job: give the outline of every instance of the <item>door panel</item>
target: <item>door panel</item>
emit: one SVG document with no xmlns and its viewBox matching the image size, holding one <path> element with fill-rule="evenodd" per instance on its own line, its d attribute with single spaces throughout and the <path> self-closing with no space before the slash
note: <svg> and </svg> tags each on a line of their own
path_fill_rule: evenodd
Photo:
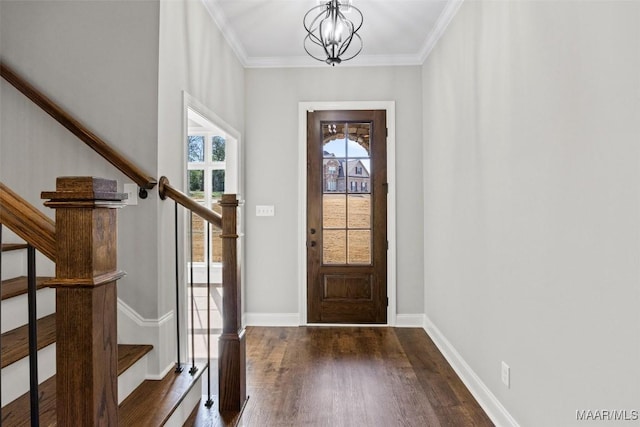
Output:
<svg viewBox="0 0 640 427">
<path fill-rule="evenodd" d="M 308 321 L 334 323 L 386 323 L 387 303 L 386 276 L 387 272 L 386 199 L 386 111 L 358 110 L 354 111 L 321 111 L 308 113 L 307 146 L 307 224 L 307 295 Z"/>
</svg>

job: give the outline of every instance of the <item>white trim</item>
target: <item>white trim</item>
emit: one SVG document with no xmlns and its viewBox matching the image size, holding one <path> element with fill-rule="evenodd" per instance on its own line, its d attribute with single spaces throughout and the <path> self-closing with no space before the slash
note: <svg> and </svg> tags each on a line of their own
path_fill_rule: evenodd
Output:
<svg viewBox="0 0 640 427">
<path fill-rule="evenodd" d="M 446 5 L 428 36 L 418 56 L 420 65 L 424 64 L 429 55 L 446 30 L 461 6 L 464 0 L 449 0 Z"/>
<path fill-rule="evenodd" d="M 201 0 L 225 39 L 242 65 L 245 66 L 248 61 L 248 58 L 245 49 L 233 30 L 227 24 L 226 16 L 218 6 L 214 0 Z"/>
<path fill-rule="evenodd" d="M 300 317 L 299 313 L 245 313 L 243 316 L 243 324 L 247 326 L 263 326 L 278 327 L 299 326 L 299 321 Z"/>
<path fill-rule="evenodd" d="M 490 390 L 468 364 L 430 319 L 425 314 L 424 319 L 424 329 L 468 389 L 496 426 L 506 426 L 519 427 L 518 423 Z"/>
<path fill-rule="evenodd" d="M 147 373 L 146 377 L 144 377 L 148 380 L 161 380 L 168 375 L 170 371 L 171 371 L 176 368 L 176 364 L 177 363 L 173 362 L 168 365 L 158 374 L 153 374 Z"/>
<path fill-rule="evenodd" d="M 287 57 L 249 57 L 244 64 L 245 68 L 303 68 L 320 67 L 327 68 L 327 63 L 315 60 L 308 56 L 289 56 Z M 363 67 L 386 66 L 417 66 L 422 65 L 419 55 L 360 55 L 351 61 L 346 61 L 340 64 L 340 67 Z"/>
<path fill-rule="evenodd" d="M 267 57 L 248 56 L 244 47 L 235 32 L 229 24 L 226 16 L 215 0 L 201 0 L 225 39 L 244 68 L 276 68 L 321 67 L 326 68 L 326 63 L 303 55 L 297 56 Z M 352 61 L 347 61 L 339 65 L 343 67 L 384 66 L 409 66 L 422 65 L 439 40 L 442 36 L 464 0 L 448 0 L 441 14 L 435 23 L 433 28 L 426 38 L 422 48 L 414 54 L 394 55 L 360 55 Z"/>
<path fill-rule="evenodd" d="M 389 300 L 389 305 L 387 311 L 387 326 L 396 326 L 396 278 L 397 274 L 396 247 L 396 189 L 395 122 L 395 101 L 354 101 L 352 102 L 299 102 L 298 165 L 298 269 L 299 295 L 299 325 L 307 325 L 307 301 L 306 278 L 307 271 L 306 254 L 306 231 L 307 167 L 306 137 L 307 133 L 307 111 L 318 110 L 387 110 L 386 118 L 388 131 L 387 144 L 387 180 L 389 184 L 389 190 L 387 198 L 387 238 L 389 242 L 389 249 L 387 255 L 387 293 Z"/>
<path fill-rule="evenodd" d="M 402 328 L 402 327 L 413 328 L 417 327 L 421 329 L 424 325 L 424 314 L 397 314 L 396 319 L 395 327 Z"/>
<path fill-rule="evenodd" d="M 242 148 L 241 133 L 210 109 L 203 103 L 187 92 L 183 90 L 183 137 L 185 142 L 188 132 L 188 109 L 190 109 L 218 128 L 230 138 L 227 144 L 225 155 L 226 173 L 231 175 L 225 178 L 232 187 L 227 188 L 227 182 L 225 182 L 225 193 L 236 193 L 241 200 L 243 194 L 242 165 Z M 187 170 L 187 151 L 183 150 L 183 169 L 182 173 L 183 177 L 180 183 L 181 188 L 185 186 L 184 178 Z M 235 170 L 235 176 L 232 175 Z"/>
<path fill-rule="evenodd" d="M 144 327 L 158 327 L 163 324 L 173 319 L 174 314 L 173 311 L 170 311 L 159 318 L 155 319 L 148 319 L 141 316 L 132 308 L 119 298 L 118 298 L 117 302 L 117 306 L 120 311 L 133 321 L 139 326 Z"/>
</svg>

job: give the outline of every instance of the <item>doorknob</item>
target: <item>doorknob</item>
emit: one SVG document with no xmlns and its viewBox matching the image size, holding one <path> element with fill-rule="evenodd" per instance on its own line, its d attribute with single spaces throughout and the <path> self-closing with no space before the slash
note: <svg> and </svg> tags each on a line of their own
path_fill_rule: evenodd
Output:
<svg viewBox="0 0 640 427">
<path fill-rule="evenodd" d="M 316 229 L 315 228 L 311 228 L 310 230 L 310 234 L 312 234 L 312 235 L 316 233 Z"/>
</svg>

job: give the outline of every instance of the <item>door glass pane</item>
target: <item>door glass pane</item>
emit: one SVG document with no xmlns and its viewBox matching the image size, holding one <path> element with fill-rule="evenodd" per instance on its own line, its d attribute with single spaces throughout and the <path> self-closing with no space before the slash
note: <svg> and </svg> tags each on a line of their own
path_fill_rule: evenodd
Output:
<svg viewBox="0 0 640 427">
<path fill-rule="evenodd" d="M 347 213 L 346 204 L 346 195 L 332 194 L 323 194 L 323 228 L 339 228 L 343 229 L 346 228 L 346 217 Z"/>
<path fill-rule="evenodd" d="M 348 264 L 371 264 L 371 234 L 370 230 L 348 230 Z"/>
<path fill-rule="evenodd" d="M 188 182 L 189 196 L 197 201 L 202 202 L 204 199 L 204 170 L 188 170 Z"/>
<path fill-rule="evenodd" d="M 323 264 L 346 264 L 346 230 L 324 230 L 323 235 Z"/>
<path fill-rule="evenodd" d="M 350 194 L 348 197 L 348 228 L 370 229 L 371 225 L 371 198 L 370 194 Z"/>
<path fill-rule="evenodd" d="M 211 140 L 212 142 L 212 161 L 225 161 L 225 144 L 226 142 L 224 138 L 220 136 L 213 136 Z"/>
<path fill-rule="evenodd" d="M 345 124 L 343 123 L 322 123 L 323 145 L 323 157 L 327 158 L 330 157 L 346 157 Z"/>
<path fill-rule="evenodd" d="M 190 135 L 188 138 L 188 162 L 204 162 L 204 136 L 197 136 Z"/>
<path fill-rule="evenodd" d="M 322 124 L 323 150 L 323 227 L 323 260 L 325 264 L 371 264 L 371 228 L 372 224 L 371 201 L 371 162 L 370 141 L 371 123 L 342 123 L 326 122 Z"/>
<path fill-rule="evenodd" d="M 347 154 L 349 158 L 364 157 L 370 157 L 370 123 L 348 123 L 349 128 L 348 135 L 349 142 L 347 145 Z"/>
<path fill-rule="evenodd" d="M 328 159 L 324 159 L 323 164 L 323 192 L 328 193 L 334 193 L 338 192 L 343 193 L 345 192 L 345 180 L 344 165 L 346 161 L 344 158 L 330 158 Z"/>
</svg>

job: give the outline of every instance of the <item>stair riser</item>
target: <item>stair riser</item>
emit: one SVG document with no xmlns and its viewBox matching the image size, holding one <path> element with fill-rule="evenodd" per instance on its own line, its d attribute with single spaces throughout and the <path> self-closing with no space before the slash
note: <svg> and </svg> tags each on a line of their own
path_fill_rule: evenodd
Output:
<svg viewBox="0 0 640 427">
<path fill-rule="evenodd" d="M 29 390 L 29 362 L 28 358 L 24 358 L 16 362 L 3 368 L 1 372 L 1 404 L 3 407 Z M 42 382 L 54 375 L 56 370 L 55 363 L 55 343 L 38 351 L 38 372 L 39 382 Z"/>
<path fill-rule="evenodd" d="M 2 369 L 2 405 L 3 407 L 10 402 L 21 396 L 29 390 L 29 365 L 28 358 L 25 358 Z M 147 359 L 148 355 L 145 355 L 122 374 L 118 378 L 118 403 L 120 403 L 136 388 L 146 379 L 147 365 Z M 55 374 L 56 370 L 56 356 L 55 343 L 42 349 L 38 353 L 38 369 L 39 383 L 43 382 Z"/>
<path fill-rule="evenodd" d="M 148 354 L 147 354 L 130 367 L 118 377 L 118 404 L 119 404 L 146 379 L 147 369 L 147 360 Z"/>
<path fill-rule="evenodd" d="M 202 380 L 202 375 L 196 382 L 164 425 L 164 427 L 182 427 L 194 409 L 198 404 L 204 404 L 204 402 L 200 402 L 202 395 L 201 396 Z"/>
<path fill-rule="evenodd" d="M 25 250 L 2 252 L 2 271 L 1 280 L 5 280 L 21 276 L 25 276 L 27 272 L 27 256 Z"/>
<path fill-rule="evenodd" d="M 1 279 L 5 280 L 20 276 L 26 276 L 27 272 L 27 250 L 17 250 L 15 251 L 7 251 L 2 253 L 2 274 Z M 36 274 L 40 276 L 55 276 L 55 264 L 50 260 L 40 253 L 36 251 Z"/>
<path fill-rule="evenodd" d="M 28 323 L 28 310 L 27 295 L 24 294 L 1 301 L 2 307 L 1 332 L 3 333 L 24 325 Z M 37 300 L 36 304 L 37 310 L 37 317 L 41 318 L 55 312 L 55 290 L 50 288 L 44 288 L 37 291 Z"/>
</svg>

